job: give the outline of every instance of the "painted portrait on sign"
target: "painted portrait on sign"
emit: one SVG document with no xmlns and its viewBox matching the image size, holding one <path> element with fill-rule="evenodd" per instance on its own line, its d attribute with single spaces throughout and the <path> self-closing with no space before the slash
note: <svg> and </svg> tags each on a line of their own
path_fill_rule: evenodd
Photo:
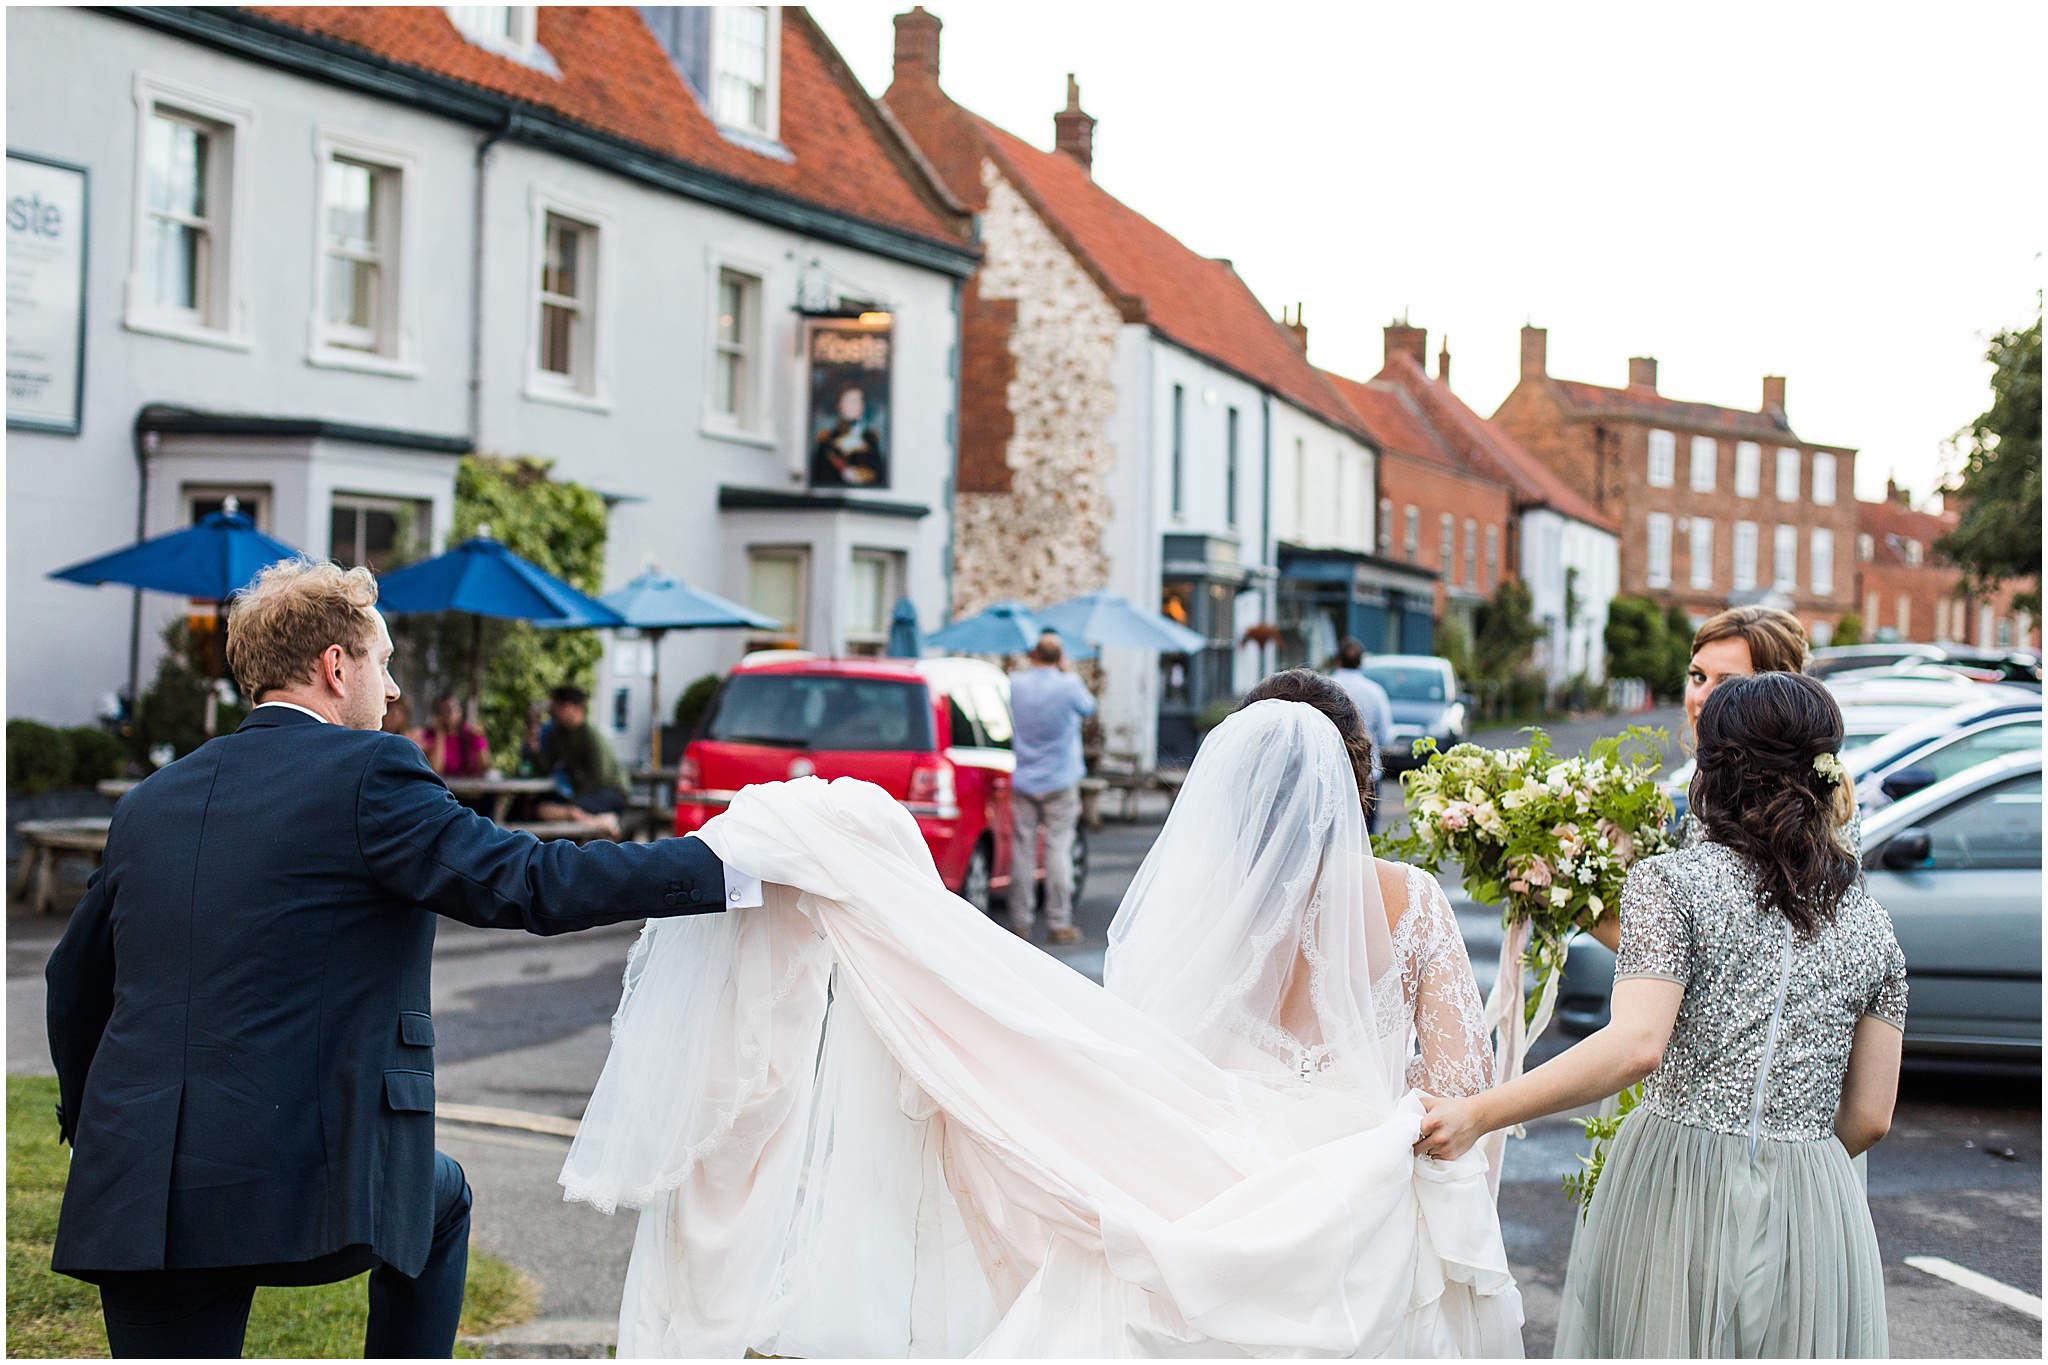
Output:
<svg viewBox="0 0 2048 1365">
<path fill-rule="evenodd" d="M 814 488 L 885 488 L 889 486 L 890 420 L 889 392 L 893 338 L 891 331 L 870 327 L 817 326 L 810 336 L 809 483 Z"/>
</svg>

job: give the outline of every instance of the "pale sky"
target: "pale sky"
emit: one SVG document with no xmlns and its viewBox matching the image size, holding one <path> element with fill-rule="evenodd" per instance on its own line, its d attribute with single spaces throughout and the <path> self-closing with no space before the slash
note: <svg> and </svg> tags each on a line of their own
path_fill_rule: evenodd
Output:
<svg viewBox="0 0 2048 1365">
<path fill-rule="evenodd" d="M 1755 410 L 1764 374 L 1786 375 L 1790 421 L 1804 439 L 1858 447 L 1857 494 L 1877 498 L 1890 471 L 1922 499 L 1936 487 L 1951 435 L 1989 404 L 1986 338 L 2033 320 L 2041 287 L 2048 153 L 2037 93 L 2047 8 L 2033 3 L 1847 5 L 1157 3 L 942 0 L 942 84 L 961 104 L 1044 147 L 1070 70 L 1096 119 L 1095 178 L 1204 256 L 1228 256 L 1271 312 L 1302 301 L 1315 364 L 1361 378 L 1380 368 L 1383 324 L 1402 314 L 1429 331 L 1430 360 L 1448 330 L 1454 390 L 1487 415 L 1516 383 L 1520 325 L 1547 326 L 1553 376 L 1623 387 L 1630 355 L 1655 355 L 1663 394 Z M 819 0 L 811 11 L 873 94 L 890 83 L 895 3 Z"/>
</svg>

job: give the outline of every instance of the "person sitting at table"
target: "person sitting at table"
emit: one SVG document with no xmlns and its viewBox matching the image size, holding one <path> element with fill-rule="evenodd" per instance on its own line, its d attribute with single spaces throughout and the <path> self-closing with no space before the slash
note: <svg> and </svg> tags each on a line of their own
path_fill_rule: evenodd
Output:
<svg viewBox="0 0 2048 1365">
<path fill-rule="evenodd" d="M 402 697 L 390 703 L 380 727 L 383 732 L 402 735 L 421 744 L 421 734 L 410 726 L 410 707 Z"/>
<path fill-rule="evenodd" d="M 565 821 L 597 826 L 604 837 L 618 839 L 621 832 L 618 816 L 627 804 L 627 777 L 606 740 L 587 724 L 588 695 L 574 684 L 562 684 L 550 693 L 551 724 L 541 735 L 535 760 L 536 771 L 557 777 L 559 795 L 543 795 L 536 804 L 536 813 L 543 821 Z"/>
<path fill-rule="evenodd" d="M 461 698 L 445 694 L 435 704 L 433 723 L 421 732 L 420 741 L 432 771 L 443 777 L 482 777 L 489 771 L 489 748 L 487 739 L 480 728 L 467 723 Z"/>
</svg>

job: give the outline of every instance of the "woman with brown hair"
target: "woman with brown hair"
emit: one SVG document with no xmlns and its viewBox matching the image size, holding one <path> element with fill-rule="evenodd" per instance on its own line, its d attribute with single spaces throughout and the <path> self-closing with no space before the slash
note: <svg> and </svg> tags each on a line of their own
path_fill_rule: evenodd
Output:
<svg viewBox="0 0 2048 1365">
<path fill-rule="evenodd" d="M 1555 1354 L 1559 1357 L 1881 1357 L 1887 1353 L 1883 1271 L 1867 1202 L 1851 1160 L 1886 1135 L 1896 1096 L 1906 1005 L 1905 964 L 1885 910 L 1862 889 L 1856 861 L 1840 836 L 1855 803 L 1837 755 L 1843 734 L 1839 708 L 1818 680 L 1778 670 L 1719 683 L 1698 715 L 1699 768 L 1691 792 L 1706 838 L 1689 848 L 1643 860 L 1630 871 L 1622 897 L 1623 937 L 1610 1024 L 1552 1061 L 1490 1092 L 1431 1102 L 1417 1152 L 1454 1160 L 1484 1134 L 1583 1105 L 1643 1079 L 1645 1096 L 1615 1139 L 1575 1240 L 1565 1284 Z"/>
</svg>

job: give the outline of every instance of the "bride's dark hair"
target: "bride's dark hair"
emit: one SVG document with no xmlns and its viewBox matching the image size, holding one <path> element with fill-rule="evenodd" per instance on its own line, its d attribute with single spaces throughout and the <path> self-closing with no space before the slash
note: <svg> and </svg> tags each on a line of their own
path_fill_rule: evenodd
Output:
<svg viewBox="0 0 2048 1365">
<path fill-rule="evenodd" d="M 1256 702 L 1273 699 L 1303 703 L 1323 713 L 1336 727 L 1350 759 L 1362 807 L 1369 821 L 1373 814 L 1371 788 L 1374 746 L 1355 704 L 1341 686 L 1322 674 L 1301 667 L 1271 674 L 1243 697 L 1237 709 L 1242 710 Z"/>
<path fill-rule="evenodd" d="M 1801 935 L 1810 936 L 1827 921 L 1858 876 L 1857 864 L 1837 834 L 1853 812 L 1853 797 L 1843 781 L 1816 769 L 1815 758 L 1839 753 L 1844 727 L 1837 703 L 1821 682 L 1800 673 L 1772 672 L 1726 680 L 1709 696 L 1698 719 L 1698 768 L 1690 789 L 1690 800 L 1711 839 L 1746 856 L 1756 866 L 1761 900 L 1784 915 Z"/>
</svg>

